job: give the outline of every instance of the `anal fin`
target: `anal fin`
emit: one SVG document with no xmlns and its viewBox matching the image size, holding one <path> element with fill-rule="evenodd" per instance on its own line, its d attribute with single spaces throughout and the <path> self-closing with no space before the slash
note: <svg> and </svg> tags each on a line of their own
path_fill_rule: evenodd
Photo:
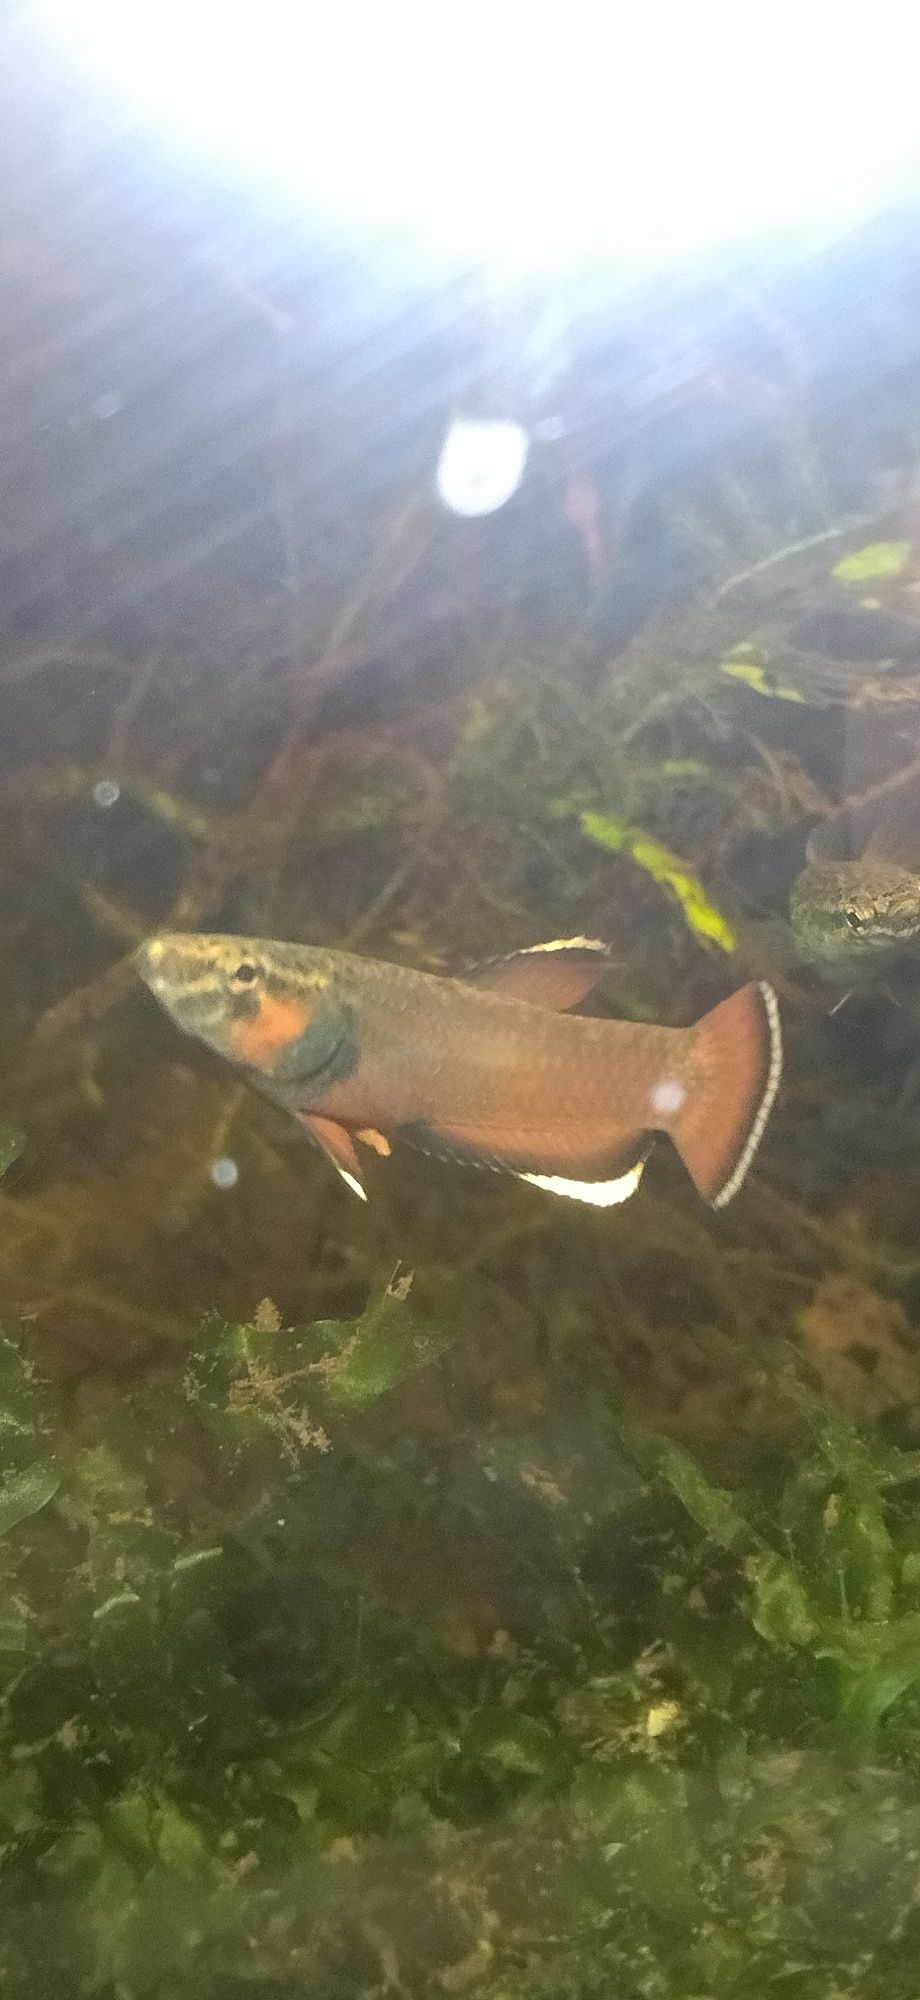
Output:
<svg viewBox="0 0 920 2000">
<path fill-rule="evenodd" d="M 576 1200 L 593 1206 L 606 1208 L 623 1203 L 636 1192 L 644 1170 L 645 1158 L 640 1158 L 630 1169 L 605 1180 L 582 1180 L 560 1175 L 546 1175 L 535 1173 L 520 1173 L 516 1177 L 550 1193 Z"/>
<path fill-rule="evenodd" d="M 361 1168 L 351 1136 L 345 1128 L 333 1120 L 312 1114 L 300 1113 L 300 1120 L 317 1145 L 331 1162 L 343 1180 L 360 1199 L 367 1201 L 367 1195 L 361 1173 Z"/>
<path fill-rule="evenodd" d="M 626 1201 L 637 1189 L 653 1142 L 651 1133 L 641 1130 L 618 1136 L 616 1143 L 593 1147 L 581 1145 L 574 1134 L 564 1143 L 548 1132 L 542 1139 L 512 1134 L 487 1125 L 435 1129 L 416 1125 L 401 1127 L 400 1138 L 421 1153 L 458 1164 L 509 1174 L 555 1195 L 563 1196 L 597 1207 L 610 1207 Z"/>
<path fill-rule="evenodd" d="M 462 975 L 464 981 L 497 996 L 566 1012 L 586 998 L 610 968 L 611 959 L 608 947 L 600 941 L 578 937 L 533 946 L 474 966 Z"/>
</svg>

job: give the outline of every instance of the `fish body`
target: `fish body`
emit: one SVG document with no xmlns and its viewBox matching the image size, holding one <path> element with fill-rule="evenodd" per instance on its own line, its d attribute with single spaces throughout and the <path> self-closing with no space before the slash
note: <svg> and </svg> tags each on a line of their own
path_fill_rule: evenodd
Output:
<svg viewBox="0 0 920 2000">
<path fill-rule="evenodd" d="M 803 956 L 830 972 L 871 971 L 874 962 L 920 946 L 920 763 L 913 763 L 859 796 L 847 799 L 811 832 L 806 849 L 806 865 L 794 883 L 790 897 L 790 921 Z"/>
<path fill-rule="evenodd" d="M 605 946 L 583 938 L 523 951 L 452 979 L 331 950 L 241 937 L 164 934 L 140 948 L 139 972 L 179 1026 L 231 1062 L 254 1087 L 299 1118 L 357 1194 L 366 1194 L 355 1140 L 386 1156 L 397 1138 L 429 1154 L 493 1168 L 602 1207 L 623 1200 L 636 1190 L 654 1132 L 669 1133 L 702 1196 L 716 1207 L 728 1201 L 741 1184 L 761 1137 L 780 1078 L 781 1053 L 778 1011 L 772 989 L 758 982 L 739 990 L 690 1029 L 572 1016 L 567 1010 L 584 998 L 610 964 Z"/>
</svg>

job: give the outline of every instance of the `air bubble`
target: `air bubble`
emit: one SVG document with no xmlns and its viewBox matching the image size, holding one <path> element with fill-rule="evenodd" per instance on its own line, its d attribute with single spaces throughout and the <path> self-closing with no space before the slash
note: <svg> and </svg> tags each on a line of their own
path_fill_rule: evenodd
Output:
<svg viewBox="0 0 920 2000">
<path fill-rule="evenodd" d="M 228 1190 L 233 1188 L 239 1180 L 239 1169 L 237 1163 L 232 1158 L 225 1156 L 220 1156 L 212 1162 L 210 1168 L 210 1176 L 215 1186 L 221 1190 Z"/>
</svg>

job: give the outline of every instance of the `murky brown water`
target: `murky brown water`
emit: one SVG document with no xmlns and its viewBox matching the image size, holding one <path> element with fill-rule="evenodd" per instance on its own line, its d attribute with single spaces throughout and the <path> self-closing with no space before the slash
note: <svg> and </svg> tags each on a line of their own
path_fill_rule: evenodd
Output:
<svg viewBox="0 0 920 2000">
<path fill-rule="evenodd" d="M 0 254 L 0 1013 L 0 1308 L 10 1339 L 0 1366 L 0 1876 L 3 1991 L 69 1997 L 483 1994 L 485 2000 L 780 1992 L 791 2000 L 915 1993 L 918 1790 L 918 1039 L 915 960 L 886 961 L 850 997 L 791 952 L 787 903 L 811 826 L 915 751 L 920 681 L 917 268 L 913 219 L 893 217 L 794 272 L 774 255 L 743 293 L 725 275 L 571 316 L 565 365 L 529 409 L 538 439 L 519 492 L 488 518 L 461 521 L 438 502 L 434 468 L 458 396 L 488 402 L 494 317 L 471 281 L 409 296 L 380 265 L 162 172 L 152 193 L 140 143 L 61 124 L 61 80 L 31 100 L 24 41 L 11 41 Z M 728 1212 L 710 1215 L 662 1145 L 635 1200 L 606 1214 L 410 1156 L 371 1162 L 368 1206 L 357 1204 L 294 1127 L 173 1029 L 130 970 L 133 944 L 166 925 L 303 938 L 440 970 L 555 935 L 604 936 L 616 958 L 603 1003 L 615 1014 L 686 1023 L 754 971 L 776 982 L 787 1036 L 787 1080 L 754 1174 Z"/>
</svg>

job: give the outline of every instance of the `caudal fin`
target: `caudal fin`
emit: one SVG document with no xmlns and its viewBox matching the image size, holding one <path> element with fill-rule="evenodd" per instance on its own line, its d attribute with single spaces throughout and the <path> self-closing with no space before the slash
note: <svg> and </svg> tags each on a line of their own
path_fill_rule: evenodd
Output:
<svg viewBox="0 0 920 2000">
<path fill-rule="evenodd" d="M 740 1189 L 763 1135 L 780 1081 L 782 1066 L 782 1047 L 778 1003 L 770 985 L 756 981 L 740 989 L 705 1016 L 690 1033 L 694 1041 L 684 1075 L 688 1086 L 666 1127 L 700 1194 L 715 1208 L 725 1206 Z"/>
</svg>

